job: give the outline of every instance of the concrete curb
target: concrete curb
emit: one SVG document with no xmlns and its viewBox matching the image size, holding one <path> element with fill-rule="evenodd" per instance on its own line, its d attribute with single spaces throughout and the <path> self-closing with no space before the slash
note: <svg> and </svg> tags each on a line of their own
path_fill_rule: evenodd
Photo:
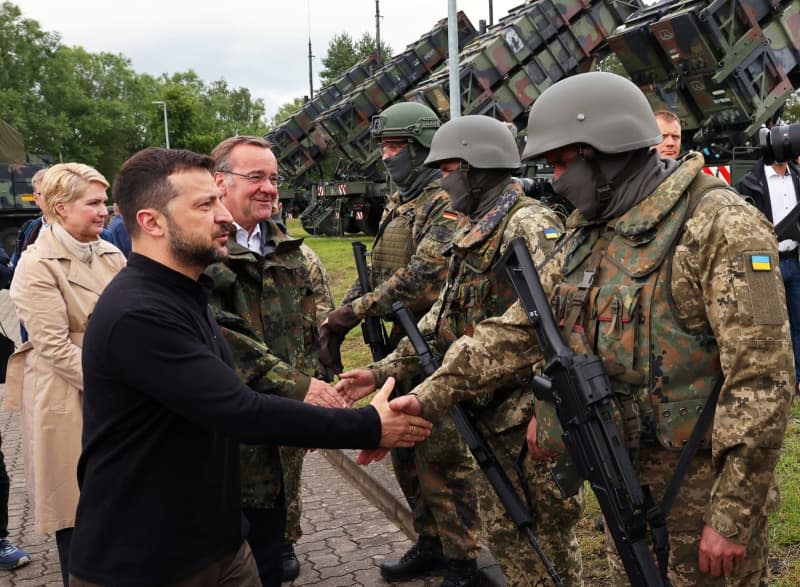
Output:
<svg viewBox="0 0 800 587">
<path fill-rule="evenodd" d="M 392 521 L 414 542 L 417 538 L 415 530 L 414 532 L 411 512 L 407 504 L 399 499 L 385 487 L 385 480 L 383 484 L 367 472 L 367 467 L 357 465 L 346 451 L 335 449 L 321 450 L 325 458 L 357 486 L 370 502 L 378 508 Z"/>
</svg>

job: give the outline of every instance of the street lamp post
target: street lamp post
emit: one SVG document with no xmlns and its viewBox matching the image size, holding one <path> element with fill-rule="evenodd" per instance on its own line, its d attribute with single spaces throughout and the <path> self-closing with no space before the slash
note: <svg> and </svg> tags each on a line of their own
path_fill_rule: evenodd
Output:
<svg viewBox="0 0 800 587">
<path fill-rule="evenodd" d="M 152 101 L 152 104 L 161 105 L 163 109 L 164 124 L 165 140 L 166 149 L 170 149 L 169 135 L 168 122 L 167 105 L 165 101 L 161 100 Z"/>
</svg>

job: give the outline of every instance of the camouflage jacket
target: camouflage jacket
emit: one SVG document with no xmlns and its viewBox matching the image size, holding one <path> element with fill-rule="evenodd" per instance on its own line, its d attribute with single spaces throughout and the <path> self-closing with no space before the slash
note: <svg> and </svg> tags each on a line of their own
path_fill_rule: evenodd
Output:
<svg viewBox="0 0 800 587">
<path fill-rule="evenodd" d="M 301 244 L 301 250 L 305 257 L 313 292 L 316 310 L 316 320 L 318 326 L 322 323 L 335 306 L 330 286 L 330 282 L 328 274 L 319 257 L 314 250 L 305 244 Z"/>
<path fill-rule="evenodd" d="M 376 284 L 374 290 L 362 295 L 357 281 L 345 298 L 345 303 L 351 303 L 356 317 L 363 318 L 369 316 L 391 316 L 393 312 L 391 306 L 394 301 L 401 300 L 411 311 L 420 315 L 429 309 L 436 299 L 445 277 L 447 263 L 442 254 L 442 250 L 451 240 L 457 214 L 449 209 L 449 199 L 446 193 L 440 189 L 440 180 L 436 179 L 425 188 L 420 195 L 408 202 L 401 203 L 397 192 L 391 196 L 381 222 L 381 226 L 372 248 L 373 252 L 378 248 L 387 225 L 393 222 L 405 220 L 408 231 L 404 238 L 408 248 L 408 261 L 392 271 L 390 276 Z M 382 270 L 373 259 L 372 275 L 378 275 Z"/>
<path fill-rule="evenodd" d="M 214 282 L 210 302 L 211 312 L 219 324 L 231 350 L 237 372 L 244 382 L 257 391 L 277 394 L 302 401 L 312 376 L 319 371 L 318 355 L 319 345 L 314 297 L 305 257 L 300 247 L 302 240 L 289 238 L 268 221 L 262 224 L 262 238 L 272 250 L 261 256 L 231 240 L 228 245 L 229 253 L 225 261 L 210 266 L 205 272 Z M 281 473 L 276 447 L 271 445 L 241 445 L 242 493 L 244 505 L 250 507 L 271 507 L 280 489 Z"/>
<path fill-rule="evenodd" d="M 772 474 L 779 455 L 794 390 L 796 386 L 782 281 L 777 266 L 777 243 L 768 221 L 729 189 L 715 189 L 706 193 L 684 222 L 672 254 L 663 261 L 668 264 L 672 307 L 676 317 L 691 329 L 711 333 L 719 349 L 720 371 L 723 381 L 712 428 L 712 458 L 719 474 L 706 510 L 706 523 L 724 536 L 744 545 L 750 541 L 752 517 L 762 515 Z M 454 403 L 467 398 L 477 390 L 491 390 L 530 377 L 532 365 L 541 358 L 527 316 L 519 303 L 515 303 L 504 315 L 481 322 L 471 337 L 462 337 L 450 347 L 439 370 L 416 389 L 425 417 L 436 420 Z M 636 229 L 659 224 L 657 217 L 645 218 L 641 211 L 648 208 L 657 216 L 667 213 L 652 202 L 679 202 L 690 181 L 702 171 L 703 157 L 693 152 L 651 195 L 622 216 L 606 224 L 615 236 L 646 242 L 650 232 Z M 583 232 L 580 214 L 575 212 L 568 223 L 568 242 L 539 272 L 545 290 L 551 296 L 569 265 L 569 256 L 581 246 L 575 239 Z M 602 263 L 625 265 L 632 259 L 605 258 Z M 680 355 L 685 349 L 675 348 L 676 360 L 692 361 L 694 357 Z M 593 286 L 603 287 L 604 275 L 602 265 Z M 604 359 L 614 360 L 605 349 L 591 347 Z M 669 394 L 669 383 L 663 380 L 664 393 Z M 656 366 L 663 356 L 649 358 Z M 638 217 L 640 225 L 627 222 Z M 653 314 L 653 322 L 663 319 Z"/>
<path fill-rule="evenodd" d="M 516 296 L 505 279 L 499 279 L 494 267 L 512 239 L 521 235 L 526 241 L 536 262 L 541 263 L 564 230 L 557 215 L 534 200 L 523 195 L 522 185 L 512 181 L 504 190 L 495 207 L 474 223 L 461 214 L 454 235 L 446 281 L 435 304 L 419 321 L 418 327 L 440 357 L 459 336 L 473 333 L 474 326 L 486 318 L 502 314 L 515 300 Z M 480 411 L 481 421 L 493 432 L 498 433 L 528 421 L 532 414 L 532 400 L 520 401 L 520 394 L 530 395 L 530 390 L 513 385 L 492 397 L 482 397 L 478 405 L 491 405 L 493 409 Z M 419 374 L 419 362 L 417 354 L 408 340 L 403 338 L 393 353 L 370 367 L 381 385 L 389 375 L 405 382 Z"/>
</svg>

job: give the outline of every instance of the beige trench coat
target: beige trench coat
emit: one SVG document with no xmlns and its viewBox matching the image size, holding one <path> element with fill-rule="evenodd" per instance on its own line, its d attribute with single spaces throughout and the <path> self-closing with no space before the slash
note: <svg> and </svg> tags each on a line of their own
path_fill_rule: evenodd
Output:
<svg viewBox="0 0 800 587">
<path fill-rule="evenodd" d="M 49 228 L 42 231 L 34 244 L 25 251 L 18 264 L 10 290 L 18 315 L 28 331 L 29 339 L 9 359 L 4 406 L 5 410 L 21 410 L 21 429 L 27 488 L 32 505 L 35 530 L 43 534 L 74 526 L 78 497 L 77 464 L 81 449 L 83 376 L 81 365 L 81 346 L 88 319 L 100 294 L 125 263 L 124 255 L 110 243 L 101 240 L 91 266 L 81 262 L 71 254 Z"/>
</svg>

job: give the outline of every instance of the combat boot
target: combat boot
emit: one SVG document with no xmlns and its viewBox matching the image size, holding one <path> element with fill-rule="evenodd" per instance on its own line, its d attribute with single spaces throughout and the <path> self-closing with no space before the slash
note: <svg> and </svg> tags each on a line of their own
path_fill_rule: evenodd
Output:
<svg viewBox="0 0 800 587">
<path fill-rule="evenodd" d="M 421 576 L 432 574 L 443 574 L 447 561 L 443 555 L 441 542 L 438 537 L 420 536 L 417 542 L 403 555 L 399 561 L 385 561 L 380 564 L 380 575 L 387 581 L 406 581 Z"/>
<path fill-rule="evenodd" d="M 480 576 L 478 570 L 476 559 L 447 559 L 447 570 L 442 583 L 440 587 L 478 587 Z"/>
</svg>

